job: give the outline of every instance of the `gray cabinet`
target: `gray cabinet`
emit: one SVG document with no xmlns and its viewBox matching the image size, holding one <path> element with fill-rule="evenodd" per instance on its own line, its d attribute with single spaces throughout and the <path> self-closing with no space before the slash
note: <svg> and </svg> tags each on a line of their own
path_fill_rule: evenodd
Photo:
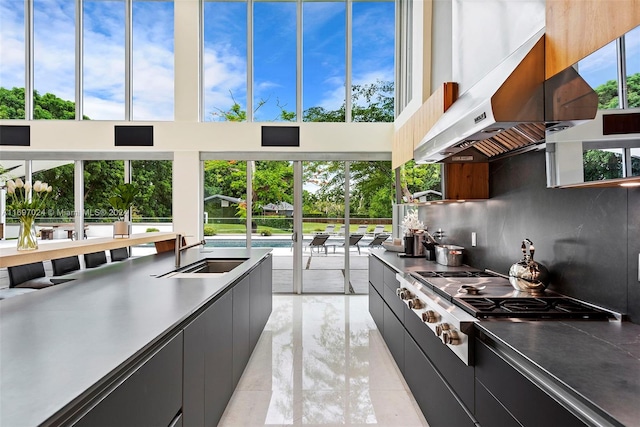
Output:
<svg viewBox="0 0 640 427">
<path fill-rule="evenodd" d="M 261 334 L 264 324 L 265 311 L 263 306 L 264 300 L 264 290 L 262 284 L 261 266 L 251 271 L 249 279 L 251 283 L 250 288 L 250 299 L 249 303 L 250 307 L 248 314 L 249 314 L 250 327 L 249 334 L 250 352 L 252 352 Z"/>
<path fill-rule="evenodd" d="M 374 256 L 369 256 L 369 311 L 380 331 L 391 354 L 413 393 L 429 424 L 435 426 L 475 426 L 475 421 L 471 412 L 474 406 L 474 368 L 465 365 L 434 335 L 397 295 L 396 290 L 400 287 L 400 283 L 396 278 L 396 271 L 385 264 Z"/>
<path fill-rule="evenodd" d="M 232 320 L 232 292 L 227 292 L 210 306 L 184 329 L 184 383 L 183 424 L 189 426 L 213 426 L 217 425 L 234 390 L 232 371 L 233 357 L 232 351 L 233 337 L 230 327 Z"/>
<path fill-rule="evenodd" d="M 119 426 L 123 427 L 170 426 L 179 416 L 182 406 L 183 335 L 182 331 L 156 351 L 130 370 L 124 377 L 116 381 L 117 385 L 102 398 L 78 421 L 74 425 L 78 427 L 106 427 Z"/>
<path fill-rule="evenodd" d="M 383 323 L 384 301 L 382 297 L 378 293 L 378 292 L 370 282 L 369 287 L 368 299 L 369 305 L 369 311 L 378 329 L 384 338 L 383 329 L 384 331 Z"/>
<path fill-rule="evenodd" d="M 519 425 L 527 427 L 546 426 L 578 427 L 586 425 L 550 396 L 514 368 L 493 349 L 481 340 L 476 338 L 476 363 L 475 367 L 476 379 L 476 394 L 482 398 L 476 406 L 476 418 L 483 425 L 491 426 L 495 425 L 500 426 Z M 480 402 L 494 409 L 490 411 L 478 406 Z M 517 421 L 516 425 L 511 421 Z"/>
<path fill-rule="evenodd" d="M 405 348 L 405 358 L 407 367 L 411 367 L 405 378 L 418 404 L 422 410 L 429 424 L 433 426 L 441 426 L 472 427 L 476 425 L 472 417 L 459 402 L 457 397 L 442 378 L 431 362 L 424 354 L 413 339 L 408 335 L 404 338 Z M 493 424 L 485 424 L 489 427 Z"/>
<path fill-rule="evenodd" d="M 371 255 L 369 257 L 369 281 L 378 292 L 381 296 L 383 293 L 383 270 L 387 267 L 377 258 Z"/>
<path fill-rule="evenodd" d="M 467 366 L 457 357 L 453 356 L 451 350 L 442 344 L 441 339 L 425 326 L 424 322 L 414 313 L 407 311 L 405 318 L 405 327 L 408 332 L 437 369 L 446 379 L 448 383 L 468 408 L 474 408 L 474 370 L 473 366 Z"/>
<path fill-rule="evenodd" d="M 217 425 L 245 368 L 254 347 L 272 310 L 271 275 L 271 258 L 268 257 L 205 310 L 184 329 L 185 342 L 184 347 L 184 399 L 182 423 L 186 426 L 213 426 Z"/>
<path fill-rule="evenodd" d="M 383 319 L 384 331 L 383 333 L 385 341 L 398 367 L 404 376 L 405 370 L 404 345 L 405 330 L 403 325 L 394 314 L 392 310 L 384 303 L 383 310 Z"/>
<path fill-rule="evenodd" d="M 233 385 L 236 386 L 242 374 L 251 354 L 250 341 L 250 307 L 251 285 L 251 274 L 246 276 L 238 283 L 234 286 L 232 291 L 233 311 L 232 329 L 233 337 L 233 365 L 232 369 L 233 375 Z"/>
</svg>

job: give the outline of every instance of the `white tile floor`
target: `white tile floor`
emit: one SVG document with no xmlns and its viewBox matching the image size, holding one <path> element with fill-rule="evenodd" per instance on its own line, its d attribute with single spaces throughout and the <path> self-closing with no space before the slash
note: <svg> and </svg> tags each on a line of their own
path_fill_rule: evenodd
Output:
<svg viewBox="0 0 640 427">
<path fill-rule="evenodd" d="M 347 426 L 370 425 L 407 427 L 428 426 L 368 312 L 368 296 L 361 295 L 273 295 L 273 312 L 219 425 L 224 427 L 275 426 Z"/>
</svg>

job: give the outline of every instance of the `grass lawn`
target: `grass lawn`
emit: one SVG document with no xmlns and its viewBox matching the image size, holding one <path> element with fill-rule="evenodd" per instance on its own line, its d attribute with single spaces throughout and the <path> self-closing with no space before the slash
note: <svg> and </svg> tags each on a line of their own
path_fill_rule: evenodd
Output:
<svg viewBox="0 0 640 427">
<path fill-rule="evenodd" d="M 212 227 L 217 235 L 226 234 L 244 234 L 246 231 L 246 226 L 243 224 L 208 224 L 208 227 Z M 311 234 L 324 231 L 326 228 L 327 224 L 325 223 L 303 222 L 303 234 Z M 291 231 L 265 226 L 258 226 L 258 233 L 265 231 L 270 231 L 272 235 L 280 234 L 281 235 L 286 235 L 291 234 Z M 350 232 L 352 233 L 358 230 L 358 225 L 351 224 L 350 227 Z M 385 225 L 384 232 L 391 233 L 392 226 L 390 224 Z M 369 225 L 366 232 L 372 232 L 376 225 Z"/>
</svg>

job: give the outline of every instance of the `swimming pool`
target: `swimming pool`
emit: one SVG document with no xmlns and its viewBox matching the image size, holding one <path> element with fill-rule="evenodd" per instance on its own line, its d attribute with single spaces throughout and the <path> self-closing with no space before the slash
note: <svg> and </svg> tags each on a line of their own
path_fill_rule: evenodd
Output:
<svg viewBox="0 0 640 427">
<path fill-rule="evenodd" d="M 290 247 L 292 242 L 290 238 L 288 239 L 252 239 L 251 246 L 257 248 L 281 248 Z M 205 247 L 246 247 L 246 240 L 240 239 L 206 239 L 206 243 Z"/>
</svg>

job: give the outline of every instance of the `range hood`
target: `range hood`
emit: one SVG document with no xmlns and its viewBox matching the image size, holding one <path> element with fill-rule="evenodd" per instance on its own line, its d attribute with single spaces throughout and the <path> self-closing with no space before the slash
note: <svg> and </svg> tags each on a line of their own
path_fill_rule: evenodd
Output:
<svg viewBox="0 0 640 427">
<path fill-rule="evenodd" d="M 545 82 L 544 30 L 540 30 L 471 88 L 461 95 L 435 124 L 414 150 L 414 159 L 420 163 L 435 163 L 453 156 L 452 160 L 467 161 L 474 156 L 468 156 L 471 147 L 481 153 L 483 160 L 545 142 L 545 132 L 559 131 L 595 117 L 597 110 L 597 95 L 572 67 L 567 69 Z M 465 155 L 457 159 L 454 155 L 465 150 Z"/>
</svg>

